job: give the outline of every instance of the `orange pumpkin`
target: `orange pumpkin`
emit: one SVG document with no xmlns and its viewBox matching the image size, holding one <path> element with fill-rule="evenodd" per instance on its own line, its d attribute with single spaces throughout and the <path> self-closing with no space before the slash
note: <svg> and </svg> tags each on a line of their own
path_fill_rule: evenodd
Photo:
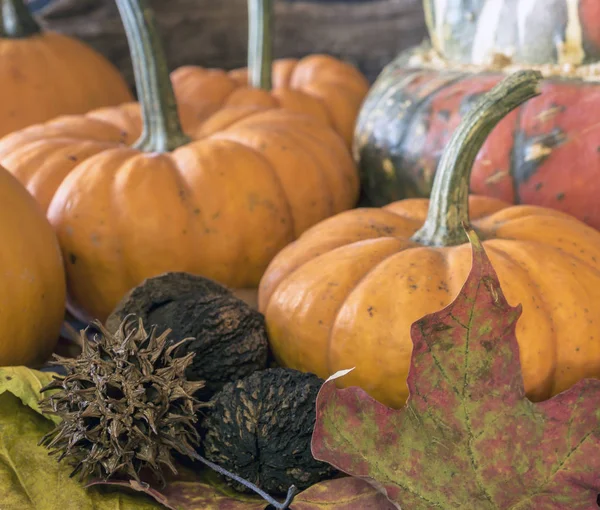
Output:
<svg viewBox="0 0 600 510">
<path fill-rule="evenodd" d="M 39 366 L 50 356 L 57 342 L 64 316 L 66 287 L 63 264 L 56 236 L 38 204 L 17 179 L 0 166 L 0 237 L 2 244 L 0 288 L 0 366 L 27 365 Z"/>
<path fill-rule="evenodd" d="M 368 80 L 352 65 L 327 55 L 310 55 L 301 59 L 280 59 L 273 62 L 271 57 L 272 49 L 273 0 L 249 0 L 249 42 L 248 61 L 251 71 L 245 68 L 227 72 L 219 69 L 208 69 L 197 66 L 183 66 L 174 71 L 171 76 L 176 95 L 179 99 L 194 105 L 199 115 L 203 117 L 223 107 L 242 106 L 283 107 L 290 110 L 311 115 L 332 126 L 344 139 L 349 148 L 352 143 L 355 124 L 359 110 L 369 88 Z"/>
<path fill-rule="evenodd" d="M 97 52 L 75 39 L 53 32 L 41 30 L 22 0 L 0 0 L 0 75 L 2 79 L 2 96 L 9 99 L 0 102 L 0 136 L 36 123 L 45 121 L 63 114 L 84 113 L 92 109 L 133 100 L 126 82 L 115 67 Z"/>
<path fill-rule="evenodd" d="M 168 271 L 185 271 L 206 276 L 233 287 L 256 287 L 269 261 L 283 247 L 316 222 L 353 206 L 358 197 L 358 177 L 350 153 L 340 136 L 331 128 L 314 118 L 281 109 L 226 108 L 199 119 L 188 104 L 180 103 L 182 130 L 162 50 L 146 0 L 118 0 L 132 50 L 143 121 L 137 103 L 77 116 L 68 116 L 9 135 L 0 141 L 0 159 L 42 204 L 57 233 L 65 259 L 71 312 L 80 318 L 94 317 L 104 320 L 127 291 L 149 277 Z"/>
<path fill-rule="evenodd" d="M 277 360 L 284 365 L 326 377 L 339 370 L 356 367 L 340 384 L 360 386 L 383 403 L 396 407 L 403 405 L 408 393 L 406 382 L 412 348 L 409 329 L 415 321 L 450 304 L 462 287 L 471 266 L 471 251 L 463 227 L 470 217 L 498 274 L 504 292 L 510 304 L 522 303 L 524 312 L 516 327 L 526 391 L 531 400 L 541 400 L 564 390 L 584 377 L 600 377 L 600 319 L 597 310 L 600 300 L 600 233 L 565 213 L 536 206 L 513 206 L 492 198 L 468 195 L 469 178 L 474 159 L 490 131 L 509 111 L 537 93 L 538 72 L 526 71 L 510 76 L 471 108 L 446 148 L 435 179 L 431 201 L 424 199 L 409 199 L 393 203 L 383 208 L 365 208 L 344 212 L 311 228 L 274 258 L 259 286 L 259 308 L 265 315 L 272 348 Z"/>
</svg>

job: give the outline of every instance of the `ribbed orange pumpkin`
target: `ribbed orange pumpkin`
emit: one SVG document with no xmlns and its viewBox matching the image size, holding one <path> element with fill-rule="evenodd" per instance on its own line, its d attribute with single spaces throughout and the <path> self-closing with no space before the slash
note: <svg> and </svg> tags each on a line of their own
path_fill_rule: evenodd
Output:
<svg viewBox="0 0 600 510">
<path fill-rule="evenodd" d="M 2 242 L 0 281 L 0 366 L 23 365 L 37 366 L 45 361 L 51 354 L 57 342 L 64 316 L 66 287 L 63 264 L 56 236 L 39 206 L 26 190 L 9 172 L 0 167 L 0 238 Z"/>
<path fill-rule="evenodd" d="M 42 31 L 29 12 L 22 0 L 0 0 L 0 66 L 1 88 L 3 99 L 0 103 L 0 136 L 39 122 L 43 122 L 63 114 L 80 114 L 99 107 L 117 105 L 133 99 L 126 82 L 115 67 L 96 51 L 74 39 L 58 33 Z"/>
<path fill-rule="evenodd" d="M 396 202 L 381 209 L 358 209 L 342 213 L 313 227 L 280 253 L 269 266 L 259 288 L 259 308 L 265 314 L 273 352 L 281 364 L 325 377 L 339 370 L 357 367 L 339 382 L 346 386 L 359 385 L 382 402 L 395 407 L 403 405 L 407 396 L 406 380 L 412 348 L 409 329 L 416 320 L 449 304 L 458 293 L 470 269 L 471 252 L 463 227 L 470 217 L 498 274 L 509 304 L 523 304 L 523 314 L 516 327 L 527 395 L 534 400 L 544 399 L 567 388 L 584 377 L 600 377 L 600 318 L 597 312 L 600 301 L 600 233 L 564 213 L 535 206 L 513 206 L 495 199 L 468 195 L 469 175 L 476 155 L 491 129 L 512 109 L 537 93 L 538 72 L 526 71 L 512 75 L 476 103 L 463 120 L 444 153 L 435 179 L 431 201 L 421 198 Z"/>
<path fill-rule="evenodd" d="M 92 316 L 104 320 L 125 293 L 145 279 L 168 271 L 186 271 L 213 278 L 232 287 L 256 287 L 268 263 L 278 251 L 318 221 L 353 206 L 358 196 L 358 176 L 347 146 L 333 129 L 314 118 L 282 109 L 226 108 L 200 120 L 189 105 L 181 103 L 182 131 L 161 45 L 155 34 L 151 12 L 144 0 L 117 0 L 132 48 L 143 117 L 143 133 L 133 147 L 129 147 L 140 135 L 142 124 L 137 103 L 93 112 L 88 115 L 65 117 L 9 135 L 0 141 L 0 159 L 43 205 L 58 236 L 66 263 L 70 308 L 80 319 Z"/>
<path fill-rule="evenodd" d="M 171 75 L 176 95 L 179 99 L 190 104 L 197 110 L 201 118 L 223 107 L 244 106 L 280 107 L 314 116 L 332 126 L 344 139 L 349 148 L 352 142 L 356 119 L 363 100 L 370 88 L 367 79 L 352 65 L 327 55 L 311 55 L 301 59 L 280 59 L 272 62 L 272 48 L 273 0 L 249 0 L 249 43 L 248 60 L 251 69 L 261 72 L 261 76 L 249 76 L 246 68 L 227 72 L 219 69 L 207 69 L 197 66 L 184 66 L 174 71 Z M 260 82 L 262 76 L 261 88 L 248 86 Z"/>
</svg>

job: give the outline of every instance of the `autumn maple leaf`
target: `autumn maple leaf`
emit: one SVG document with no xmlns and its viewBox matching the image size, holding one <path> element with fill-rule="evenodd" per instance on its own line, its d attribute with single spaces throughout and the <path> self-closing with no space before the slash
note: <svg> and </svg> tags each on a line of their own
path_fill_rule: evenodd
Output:
<svg viewBox="0 0 600 510">
<path fill-rule="evenodd" d="M 399 508 L 406 510 L 436 509 L 588 510 L 600 508 L 597 499 L 600 488 L 600 380 L 585 380 L 547 401 L 532 404 L 525 396 L 515 329 L 522 307 L 509 307 L 501 290 L 497 276 L 475 232 L 468 231 L 472 246 L 472 269 L 464 286 L 454 302 L 439 312 L 427 316 L 413 324 L 411 332 L 414 346 L 408 381 L 410 396 L 404 408 L 394 411 L 376 401 L 359 388 L 337 389 L 332 381 L 324 383 L 317 400 L 317 420 L 312 442 L 313 455 L 354 476 L 364 478 L 381 491 Z"/>
</svg>

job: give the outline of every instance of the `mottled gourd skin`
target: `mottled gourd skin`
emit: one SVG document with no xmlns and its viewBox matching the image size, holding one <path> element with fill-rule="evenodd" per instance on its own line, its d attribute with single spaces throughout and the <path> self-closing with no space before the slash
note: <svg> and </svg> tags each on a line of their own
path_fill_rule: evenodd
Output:
<svg viewBox="0 0 600 510">
<path fill-rule="evenodd" d="M 542 84 L 542 95 L 533 99 L 503 119 L 486 141 L 476 160 L 471 177 L 471 192 L 510 202 L 550 207 L 570 214 L 596 228 L 600 228 L 600 178 L 600 125 L 596 119 L 600 118 L 600 83 L 555 76 L 546 78 Z M 412 56 L 422 61 L 427 48 L 419 48 L 401 55 L 384 70 L 369 93 L 359 116 L 355 136 L 354 155 L 359 167 L 366 204 L 381 206 L 406 197 L 429 197 L 439 159 L 452 134 L 474 101 L 502 79 L 503 73 L 482 68 L 478 71 L 447 65 L 442 70 L 426 64 L 420 66 L 410 63 Z"/>
<path fill-rule="evenodd" d="M 580 65 L 594 62 L 600 58 L 600 3 L 595 0 L 424 0 L 426 19 L 431 40 L 436 51 L 451 62 L 486 65 L 496 54 L 502 54 L 510 58 L 514 63 L 527 64 L 545 64 L 550 63 Z"/>
<path fill-rule="evenodd" d="M 62 258 L 56 236 L 39 206 L 23 186 L 8 171 L 0 167 L 0 238 L 2 243 L 0 281 L 0 366 L 16 366 L 20 365 L 39 366 L 49 358 L 57 343 L 64 316 L 66 285 Z"/>
</svg>

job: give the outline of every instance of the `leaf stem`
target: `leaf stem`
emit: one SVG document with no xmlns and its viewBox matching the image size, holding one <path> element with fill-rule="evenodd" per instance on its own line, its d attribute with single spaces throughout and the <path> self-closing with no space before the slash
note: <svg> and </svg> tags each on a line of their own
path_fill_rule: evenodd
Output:
<svg viewBox="0 0 600 510">
<path fill-rule="evenodd" d="M 508 76 L 487 93 L 479 98 L 462 120 L 442 154 L 433 185 L 427 218 L 422 228 L 413 235 L 412 240 L 427 246 L 451 246 L 466 243 L 467 239 L 463 225 L 469 223 L 469 213 L 468 200 L 471 171 L 477 155 L 488 136 L 497 124 L 510 112 L 529 99 L 540 94 L 539 85 L 542 75 L 537 71 L 527 70 L 517 72 Z"/>
<path fill-rule="evenodd" d="M 265 501 L 278 510 L 287 510 L 291 504 L 295 496 L 298 492 L 297 488 L 293 485 L 289 487 L 285 501 L 281 503 L 278 502 L 268 494 L 250 482 L 230 472 L 199 455 L 194 455 L 194 458 L 220 474 L 236 481 L 254 492 L 263 498 Z"/>
<path fill-rule="evenodd" d="M 272 86 L 272 65 L 273 61 L 272 52 L 273 44 L 272 40 L 273 22 L 273 0 L 248 0 L 248 73 L 250 86 L 267 90 L 271 90 Z"/>
<path fill-rule="evenodd" d="M 126 33 L 131 53 L 137 91 L 143 118 L 143 131 L 141 137 L 135 142 L 134 147 L 146 152 L 169 152 L 191 141 L 183 132 L 177 110 L 177 105 L 170 78 L 164 50 L 156 26 L 155 16 L 147 0 L 116 0 Z"/>
</svg>

